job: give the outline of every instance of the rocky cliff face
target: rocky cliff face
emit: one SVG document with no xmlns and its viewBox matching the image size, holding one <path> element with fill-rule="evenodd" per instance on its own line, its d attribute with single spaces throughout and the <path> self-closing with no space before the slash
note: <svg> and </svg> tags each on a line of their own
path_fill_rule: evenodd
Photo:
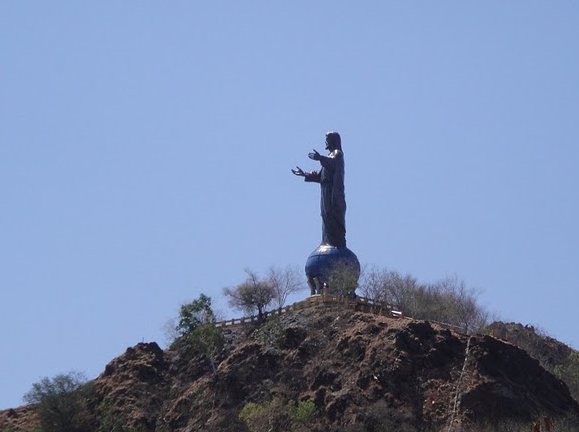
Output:
<svg viewBox="0 0 579 432">
<path fill-rule="evenodd" d="M 22 407 L 0 411 L 0 432 L 32 431 L 39 427 L 39 420 L 34 408 L 35 407 L 29 406 Z"/>
<path fill-rule="evenodd" d="M 499 423 L 504 419 L 530 422 L 543 414 L 552 418 L 579 414 L 579 407 L 564 384 L 542 368 L 539 362 L 517 347 L 489 336 L 464 336 L 427 322 L 390 318 L 358 312 L 344 308 L 328 308 L 320 305 L 271 320 L 257 329 L 227 330 L 226 346 L 220 355 L 216 374 L 203 357 L 189 357 L 184 348 L 163 351 L 154 343 L 140 343 L 111 362 L 94 382 L 94 402 L 95 427 L 112 420 L 139 431 L 244 431 L 246 426 L 239 420 L 239 413 L 247 402 L 263 403 L 275 399 L 282 402 L 312 400 L 319 411 L 307 430 L 332 431 L 380 431 L 385 430 L 426 431 L 471 430 L 480 423 Z"/>
<path fill-rule="evenodd" d="M 543 334 L 532 326 L 515 323 L 506 323 L 498 321 L 493 323 L 486 328 L 486 332 L 499 339 L 507 341 L 523 349 L 533 357 L 539 360 L 541 364 L 549 370 L 554 368 L 555 366 L 565 364 L 573 351 L 570 347 L 548 336 Z"/>
</svg>

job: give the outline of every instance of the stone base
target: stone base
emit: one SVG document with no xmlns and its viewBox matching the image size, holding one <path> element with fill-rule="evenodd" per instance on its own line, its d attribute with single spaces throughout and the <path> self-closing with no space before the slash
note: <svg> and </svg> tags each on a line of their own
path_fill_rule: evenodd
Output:
<svg viewBox="0 0 579 432">
<path fill-rule="evenodd" d="M 355 295 L 355 291 L 360 274 L 360 265 L 358 259 L 354 253 L 346 247 L 338 247 L 322 244 L 310 254 L 307 260 L 305 268 L 308 284 L 311 290 L 311 294 L 322 294 L 325 288 L 329 294 Z"/>
</svg>

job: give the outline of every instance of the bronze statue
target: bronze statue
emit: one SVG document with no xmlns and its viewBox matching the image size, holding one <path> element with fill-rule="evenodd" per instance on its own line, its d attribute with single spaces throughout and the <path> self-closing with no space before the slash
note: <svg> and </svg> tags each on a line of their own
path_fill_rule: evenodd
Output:
<svg viewBox="0 0 579 432">
<path fill-rule="evenodd" d="M 345 218 L 346 206 L 344 188 L 344 157 L 341 146 L 341 140 L 340 135 L 336 132 L 327 132 L 325 142 L 326 148 L 329 152 L 328 156 L 321 155 L 315 150 L 307 155 L 310 159 L 319 161 L 321 165 L 320 171 L 305 172 L 299 167 L 292 171 L 294 175 L 303 176 L 306 182 L 315 182 L 320 183 L 321 191 L 322 244 L 340 247 L 346 247 L 345 232 Z"/>
<path fill-rule="evenodd" d="M 340 294 L 354 295 L 360 273 L 360 264 L 355 254 L 346 247 L 346 239 L 345 218 L 346 206 L 344 188 L 344 156 L 342 151 L 340 135 L 336 132 L 327 132 L 325 140 L 326 148 L 329 152 L 328 156 L 323 156 L 315 150 L 308 154 L 309 158 L 320 162 L 322 168 L 318 171 L 306 172 L 299 167 L 291 170 L 294 175 L 304 177 L 306 182 L 320 182 L 321 192 L 322 242 L 308 257 L 305 268 L 308 282 L 312 295 L 324 292 Z"/>
</svg>

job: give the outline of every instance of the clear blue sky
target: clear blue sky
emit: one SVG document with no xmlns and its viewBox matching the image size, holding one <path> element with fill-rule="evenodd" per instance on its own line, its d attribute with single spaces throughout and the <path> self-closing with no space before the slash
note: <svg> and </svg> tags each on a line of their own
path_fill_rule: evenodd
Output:
<svg viewBox="0 0 579 432">
<path fill-rule="evenodd" d="M 444 1 L 440 2 L 350 1 L 208 1 L 18 1 L 0 3 L 0 339 L 0 409 L 20 405 L 22 396 L 38 378 L 75 369 L 95 378 L 111 359 L 141 340 L 163 342 L 163 325 L 177 314 L 179 305 L 205 292 L 226 317 L 235 315 L 221 298 L 222 288 L 242 281 L 245 266 L 263 273 L 270 265 L 301 265 L 320 240 L 319 189 L 291 175 L 290 167 L 315 168 L 306 155 L 313 147 L 321 151 L 326 130 L 340 131 L 345 152 L 348 244 L 362 262 L 410 273 L 425 283 L 455 274 L 471 287 L 481 289 L 481 302 L 504 320 L 535 324 L 575 348 L 579 347 L 579 199 L 579 3 L 570 1 Z"/>
</svg>

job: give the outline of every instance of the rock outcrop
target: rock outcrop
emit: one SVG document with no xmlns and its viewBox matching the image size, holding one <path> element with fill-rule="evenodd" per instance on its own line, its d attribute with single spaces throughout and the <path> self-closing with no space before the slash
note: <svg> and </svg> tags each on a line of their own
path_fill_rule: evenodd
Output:
<svg viewBox="0 0 579 432">
<path fill-rule="evenodd" d="M 163 351 L 155 343 L 140 343 L 114 359 L 94 382 L 94 412 L 96 425 L 111 417 L 142 432 L 165 431 L 244 431 L 246 426 L 239 420 L 239 413 L 247 402 L 264 403 L 274 398 L 286 402 L 312 400 L 320 413 L 308 428 L 313 431 L 370 431 L 393 430 L 418 431 L 446 431 L 452 423 L 453 430 L 473 430 L 476 424 L 516 420 L 529 423 L 540 416 L 555 418 L 579 414 L 579 407 L 563 382 L 554 377 L 522 349 L 493 337 L 460 335 L 438 325 L 409 319 L 396 319 L 359 312 L 344 308 L 332 308 L 319 305 L 298 312 L 288 313 L 267 322 L 257 329 L 242 328 L 227 330 L 225 347 L 219 355 L 216 374 L 204 357 L 187 355 L 186 346 Z"/>
</svg>

